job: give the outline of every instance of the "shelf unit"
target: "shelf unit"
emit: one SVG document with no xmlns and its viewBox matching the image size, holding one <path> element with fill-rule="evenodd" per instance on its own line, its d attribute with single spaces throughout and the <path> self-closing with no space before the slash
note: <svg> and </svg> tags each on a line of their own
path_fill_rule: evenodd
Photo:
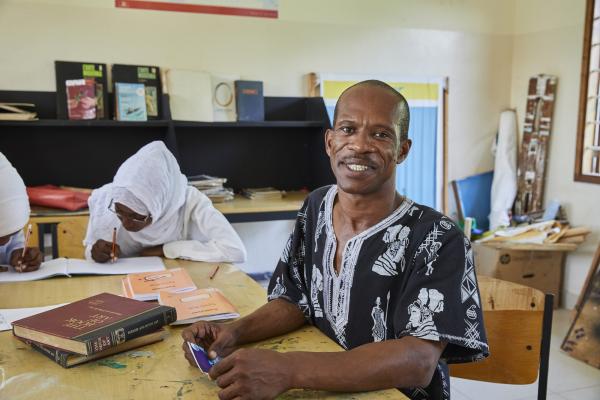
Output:
<svg viewBox="0 0 600 400">
<path fill-rule="evenodd" d="M 24 91 L 0 91 L 0 102 L 27 102 L 36 104 L 39 121 L 0 121 L 0 149 L 18 170 L 28 186 L 48 184 L 95 188 L 110 182 L 119 166 L 142 146 L 154 140 L 163 140 L 179 161 L 182 172 L 187 175 L 207 174 L 226 177 L 229 186 L 235 188 L 272 186 L 289 191 L 304 189 L 310 190 L 335 182 L 324 147 L 324 132 L 330 125 L 322 97 L 265 97 L 265 122 L 200 122 L 171 120 L 167 94 L 162 97 L 163 113 L 161 119 L 144 122 L 133 122 L 106 120 L 76 121 L 56 119 L 56 92 Z M 237 213 L 235 220 L 244 221 L 294 217 L 288 206 L 278 210 Z"/>
</svg>

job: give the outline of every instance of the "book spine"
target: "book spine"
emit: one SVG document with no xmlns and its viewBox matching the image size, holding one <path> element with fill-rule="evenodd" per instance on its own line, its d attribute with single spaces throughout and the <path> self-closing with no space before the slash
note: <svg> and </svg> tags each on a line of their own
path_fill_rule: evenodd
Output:
<svg viewBox="0 0 600 400">
<path fill-rule="evenodd" d="M 87 355 L 95 354 L 127 341 L 155 331 L 163 326 L 176 321 L 177 317 L 175 308 L 171 307 L 162 306 L 115 325 L 109 326 L 86 335 L 80 338 L 86 345 L 87 351 Z"/>
<path fill-rule="evenodd" d="M 60 365 L 64 368 L 68 368 L 67 364 L 68 358 L 71 353 L 67 352 L 51 347 L 42 345 L 36 342 L 28 340 L 25 340 L 26 343 L 30 345 L 33 349 Z"/>
</svg>

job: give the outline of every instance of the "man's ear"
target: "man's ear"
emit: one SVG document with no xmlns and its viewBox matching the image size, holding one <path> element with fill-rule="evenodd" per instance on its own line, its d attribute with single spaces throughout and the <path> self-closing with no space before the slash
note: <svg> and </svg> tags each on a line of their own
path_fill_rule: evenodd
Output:
<svg viewBox="0 0 600 400">
<path fill-rule="evenodd" d="M 408 155 L 412 145 L 412 141 L 409 139 L 403 139 L 398 148 L 397 159 L 397 160 L 396 164 L 400 164 L 405 160 Z"/>
<path fill-rule="evenodd" d="M 325 149 L 328 156 L 331 157 L 331 147 L 332 147 L 331 143 L 333 139 L 334 131 L 331 129 L 327 129 L 324 136 L 325 140 Z"/>
</svg>

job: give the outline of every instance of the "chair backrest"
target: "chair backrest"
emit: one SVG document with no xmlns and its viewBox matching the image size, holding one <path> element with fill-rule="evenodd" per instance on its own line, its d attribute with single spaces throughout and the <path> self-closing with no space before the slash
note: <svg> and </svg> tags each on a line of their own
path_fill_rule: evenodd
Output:
<svg viewBox="0 0 600 400">
<path fill-rule="evenodd" d="M 547 382 L 550 334 L 552 318 L 552 295 L 547 295 L 536 289 L 513 283 L 483 276 L 478 277 L 485 326 L 491 355 L 481 362 L 450 365 L 450 376 L 488 382 L 514 384 L 529 384 L 535 382 L 539 371 L 540 379 L 538 392 L 545 397 Z"/>
</svg>

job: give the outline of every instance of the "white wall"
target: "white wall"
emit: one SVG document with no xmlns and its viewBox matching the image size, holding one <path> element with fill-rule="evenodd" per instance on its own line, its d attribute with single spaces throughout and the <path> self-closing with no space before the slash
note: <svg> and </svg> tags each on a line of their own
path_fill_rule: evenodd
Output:
<svg viewBox="0 0 600 400">
<path fill-rule="evenodd" d="M 512 41 L 513 1 L 454 0 L 450 2 L 435 0 L 410 1 L 308 0 L 280 0 L 280 16 L 279 20 L 167 12 L 115 9 L 113 0 L 0 0 L 0 90 L 55 90 L 53 60 L 103 61 L 109 63 L 146 63 L 167 67 L 202 69 L 217 72 L 242 74 L 244 78 L 264 80 L 266 95 L 300 96 L 306 92 L 304 75 L 309 72 L 326 72 L 376 74 L 392 74 L 398 76 L 446 76 L 450 77 L 449 120 L 449 178 L 453 179 L 492 169 L 492 159 L 488 150 L 497 125 L 497 113 L 509 105 Z"/>
<path fill-rule="evenodd" d="M 600 239 L 600 215 L 597 210 L 600 203 L 600 185 L 573 181 L 579 95 L 579 89 L 585 8 L 585 0 L 521 0 L 516 3 L 515 16 L 515 31 L 512 67 L 511 104 L 517 108 L 520 132 L 522 133 L 528 78 L 541 72 L 558 76 L 557 93 L 546 175 L 545 203 L 557 198 L 565 208 L 570 221 L 574 226 L 585 225 L 591 227 L 593 233 L 579 249 L 568 256 L 565 274 L 563 303 L 569 308 L 573 306 L 580 292 L 592 259 L 593 253 Z"/>
</svg>

